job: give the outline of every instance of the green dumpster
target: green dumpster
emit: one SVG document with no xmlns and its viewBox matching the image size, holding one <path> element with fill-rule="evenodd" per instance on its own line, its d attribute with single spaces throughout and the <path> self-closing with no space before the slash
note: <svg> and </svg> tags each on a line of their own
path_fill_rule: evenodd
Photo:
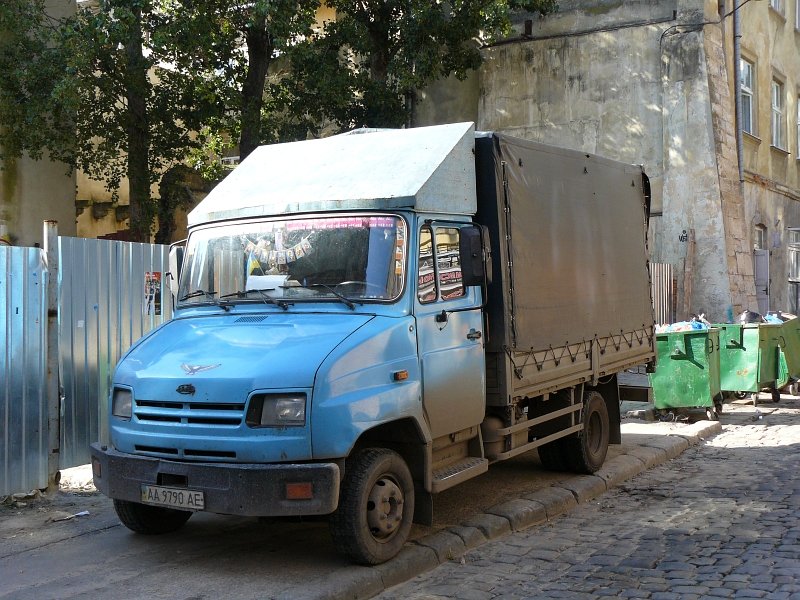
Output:
<svg viewBox="0 0 800 600">
<path fill-rule="evenodd" d="M 708 417 L 714 418 L 717 411 L 711 410 L 720 403 L 718 397 L 720 390 L 719 349 L 719 331 L 714 328 L 709 329 L 662 333 L 656 334 L 656 347 L 657 359 L 655 372 L 650 374 L 650 379 L 654 397 L 654 406 L 656 410 L 706 408 Z"/>
<path fill-rule="evenodd" d="M 783 328 L 783 324 L 752 323 L 754 324 L 715 324 L 714 328 L 719 328 L 720 354 L 720 383 L 722 391 L 758 393 L 761 389 L 770 388 L 773 392 L 773 401 L 778 394 L 776 387 L 779 376 L 779 335 Z"/>
<path fill-rule="evenodd" d="M 779 325 L 778 342 L 784 358 L 789 378 L 800 379 L 800 320 L 793 316 Z"/>
</svg>

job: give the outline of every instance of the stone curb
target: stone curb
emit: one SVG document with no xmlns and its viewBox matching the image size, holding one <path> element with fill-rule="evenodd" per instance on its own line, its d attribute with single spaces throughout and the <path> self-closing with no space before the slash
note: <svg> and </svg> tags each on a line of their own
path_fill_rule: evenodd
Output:
<svg viewBox="0 0 800 600">
<path fill-rule="evenodd" d="M 327 578 L 317 590 L 310 590 L 301 596 L 294 593 L 292 600 L 366 600 L 396 585 L 435 568 L 446 561 L 459 559 L 468 551 L 490 541 L 502 538 L 512 533 L 552 520 L 581 504 L 589 501 L 629 479 L 651 468 L 674 458 L 690 447 L 722 431 L 720 422 L 698 421 L 677 432 L 655 437 L 610 460 L 594 475 L 577 475 L 531 493 L 494 506 L 474 515 L 461 524 L 429 535 L 410 544 L 396 557 L 387 563 L 373 567 L 355 567 L 343 568 L 332 578 Z"/>
</svg>

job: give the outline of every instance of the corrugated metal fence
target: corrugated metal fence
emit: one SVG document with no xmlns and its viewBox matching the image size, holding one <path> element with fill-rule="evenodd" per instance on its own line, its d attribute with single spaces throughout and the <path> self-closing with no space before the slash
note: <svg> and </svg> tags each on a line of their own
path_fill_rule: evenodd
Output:
<svg viewBox="0 0 800 600">
<path fill-rule="evenodd" d="M 59 467 L 63 469 L 89 462 L 88 443 L 107 439 L 107 398 L 113 369 L 118 359 L 140 336 L 172 316 L 171 298 L 166 280 L 168 268 L 168 247 L 124 242 L 60 237 L 58 241 L 58 366 L 61 386 Z M 47 487 L 49 446 L 47 424 L 46 372 L 47 340 L 47 287 L 50 276 L 46 270 L 43 250 L 35 248 L 0 247 L 0 338 L 5 342 L 0 371 L 0 496 Z"/>
<path fill-rule="evenodd" d="M 40 249 L 0 246 L 0 338 L 5 342 L 0 361 L 0 495 L 46 487 L 48 479 L 48 446 L 46 382 L 46 357 L 47 295 L 48 276 L 44 263 L 43 253 Z"/>
<path fill-rule="evenodd" d="M 107 403 L 113 369 L 121 355 L 141 336 L 172 316 L 171 296 L 163 287 L 168 269 L 168 247 L 146 244 L 59 237 L 60 264 L 59 291 L 59 370 L 63 397 L 62 407 L 60 464 L 63 469 L 89 462 L 88 444 L 98 440 L 108 442 Z"/>
</svg>

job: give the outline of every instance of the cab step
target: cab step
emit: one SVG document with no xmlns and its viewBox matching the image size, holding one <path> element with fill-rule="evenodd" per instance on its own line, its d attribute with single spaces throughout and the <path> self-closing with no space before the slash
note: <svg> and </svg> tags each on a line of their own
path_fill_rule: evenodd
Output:
<svg viewBox="0 0 800 600">
<path fill-rule="evenodd" d="M 467 457 L 433 472 L 432 487 L 432 492 L 437 493 L 442 491 L 487 471 L 489 463 L 488 459 L 477 457 Z"/>
</svg>

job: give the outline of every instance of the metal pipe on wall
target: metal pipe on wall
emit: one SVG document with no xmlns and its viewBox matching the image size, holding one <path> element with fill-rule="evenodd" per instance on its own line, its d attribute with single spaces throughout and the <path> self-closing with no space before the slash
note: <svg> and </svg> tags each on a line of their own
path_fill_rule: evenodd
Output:
<svg viewBox="0 0 800 600">
<path fill-rule="evenodd" d="M 46 391 L 48 434 L 48 491 L 57 490 L 60 479 L 60 397 L 58 361 L 58 279 L 59 267 L 58 234 L 57 222 L 52 220 L 46 220 L 43 227 L 44 249 L 44 256 L 47 263 L 47 300 L 46 367 Z"/>
</svg>

